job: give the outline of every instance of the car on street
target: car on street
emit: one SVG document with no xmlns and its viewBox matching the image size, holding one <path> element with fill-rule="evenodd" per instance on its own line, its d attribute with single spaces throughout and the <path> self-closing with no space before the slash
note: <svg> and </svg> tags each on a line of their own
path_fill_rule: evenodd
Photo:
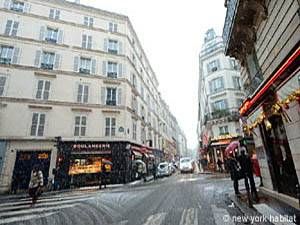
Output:
<svg viewBox="0 0 300 225">
<path fill-rule="evenodd" d="M 163 162 L 159 164 L 157 168 L 157 176 L 159 177 L 170 176 L 172 172 L 171 173 L 171 169 L 168 162 Z"/>
<path fill-rule="evenodd" d="M 192 173 L 194 172 L 194 168 L 192 159 L 188 157 L 185 157 L 180 159 L 179 168 L 181 173 L 188 172 Z"/>
</svg>

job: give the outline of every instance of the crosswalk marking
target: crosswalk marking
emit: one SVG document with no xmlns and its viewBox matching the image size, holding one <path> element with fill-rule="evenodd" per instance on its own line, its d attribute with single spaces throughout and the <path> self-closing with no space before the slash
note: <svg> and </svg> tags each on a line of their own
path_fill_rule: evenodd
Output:
<svg viewBox="0 0 300 225">
<path fill-rule="evenodd" d="M 193 208 L 189 208 L 191 209 L 185 209 L 182 214 L 180 222 L 180 225 L 198 225 L 198 212 L 196 208 L 196 210 Z"/>
<path fill-rule="evenodd" d="M 144 224 L 145 225 L 160 225 L 162 223 L 166 216 L 166 213 L 160 213 L 156 214 L 149 216 L 147 220 Z"/>
</svg>

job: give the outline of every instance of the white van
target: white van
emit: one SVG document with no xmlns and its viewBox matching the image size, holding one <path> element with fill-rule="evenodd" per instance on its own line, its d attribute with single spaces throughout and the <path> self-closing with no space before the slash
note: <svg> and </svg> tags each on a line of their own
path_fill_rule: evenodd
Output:
<svg viewBox="0 0 300 225">
<path fill-rule="evenodd" d="M 179 168 L 181 172 L 181 173 L 188 172 L 193 173 L 194 171 L 193 162 L 191 158 L 189 157 L 185 157 L 180 159 Z"/>
</svg>

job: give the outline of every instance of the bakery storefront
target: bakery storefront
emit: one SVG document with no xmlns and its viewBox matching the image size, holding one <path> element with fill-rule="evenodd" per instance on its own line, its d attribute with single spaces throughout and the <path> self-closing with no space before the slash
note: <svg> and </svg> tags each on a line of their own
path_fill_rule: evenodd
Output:
<svg viewBox="0 0 300 225">
<path fill-rule="evenodd" d="M 99 175 L 101 172 L 102 163 L 104 163 L 106 168 L 109 173 L 109 183 L 113 184 L 116 183 L 127 183 L 130 179 L 131 157 L 130 144 L 126 142 L 84 142 L 62 141 L 59 145 L 59 153 L 57 159 L 57 164 L 56 168 L 58 169 L 57 178 L 63 182 L 63 188 L 94 185 L 98 185 L 99 181 Z"/>
</svg>

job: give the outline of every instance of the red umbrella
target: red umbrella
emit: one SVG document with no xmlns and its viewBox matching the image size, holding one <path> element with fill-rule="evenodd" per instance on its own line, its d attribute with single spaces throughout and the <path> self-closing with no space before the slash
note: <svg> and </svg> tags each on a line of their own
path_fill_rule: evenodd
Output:
<svg viewBox="0 0 300 225">
<path fill-rule="evenodd" d="M 235 151 L 235 149 L 239 148 L 240 144 L 239 141 L 235 141 L 231 142 L 226 148 L 225 151 L 225 155 L 227 155 L 227 156 Z"/>
</svg>

